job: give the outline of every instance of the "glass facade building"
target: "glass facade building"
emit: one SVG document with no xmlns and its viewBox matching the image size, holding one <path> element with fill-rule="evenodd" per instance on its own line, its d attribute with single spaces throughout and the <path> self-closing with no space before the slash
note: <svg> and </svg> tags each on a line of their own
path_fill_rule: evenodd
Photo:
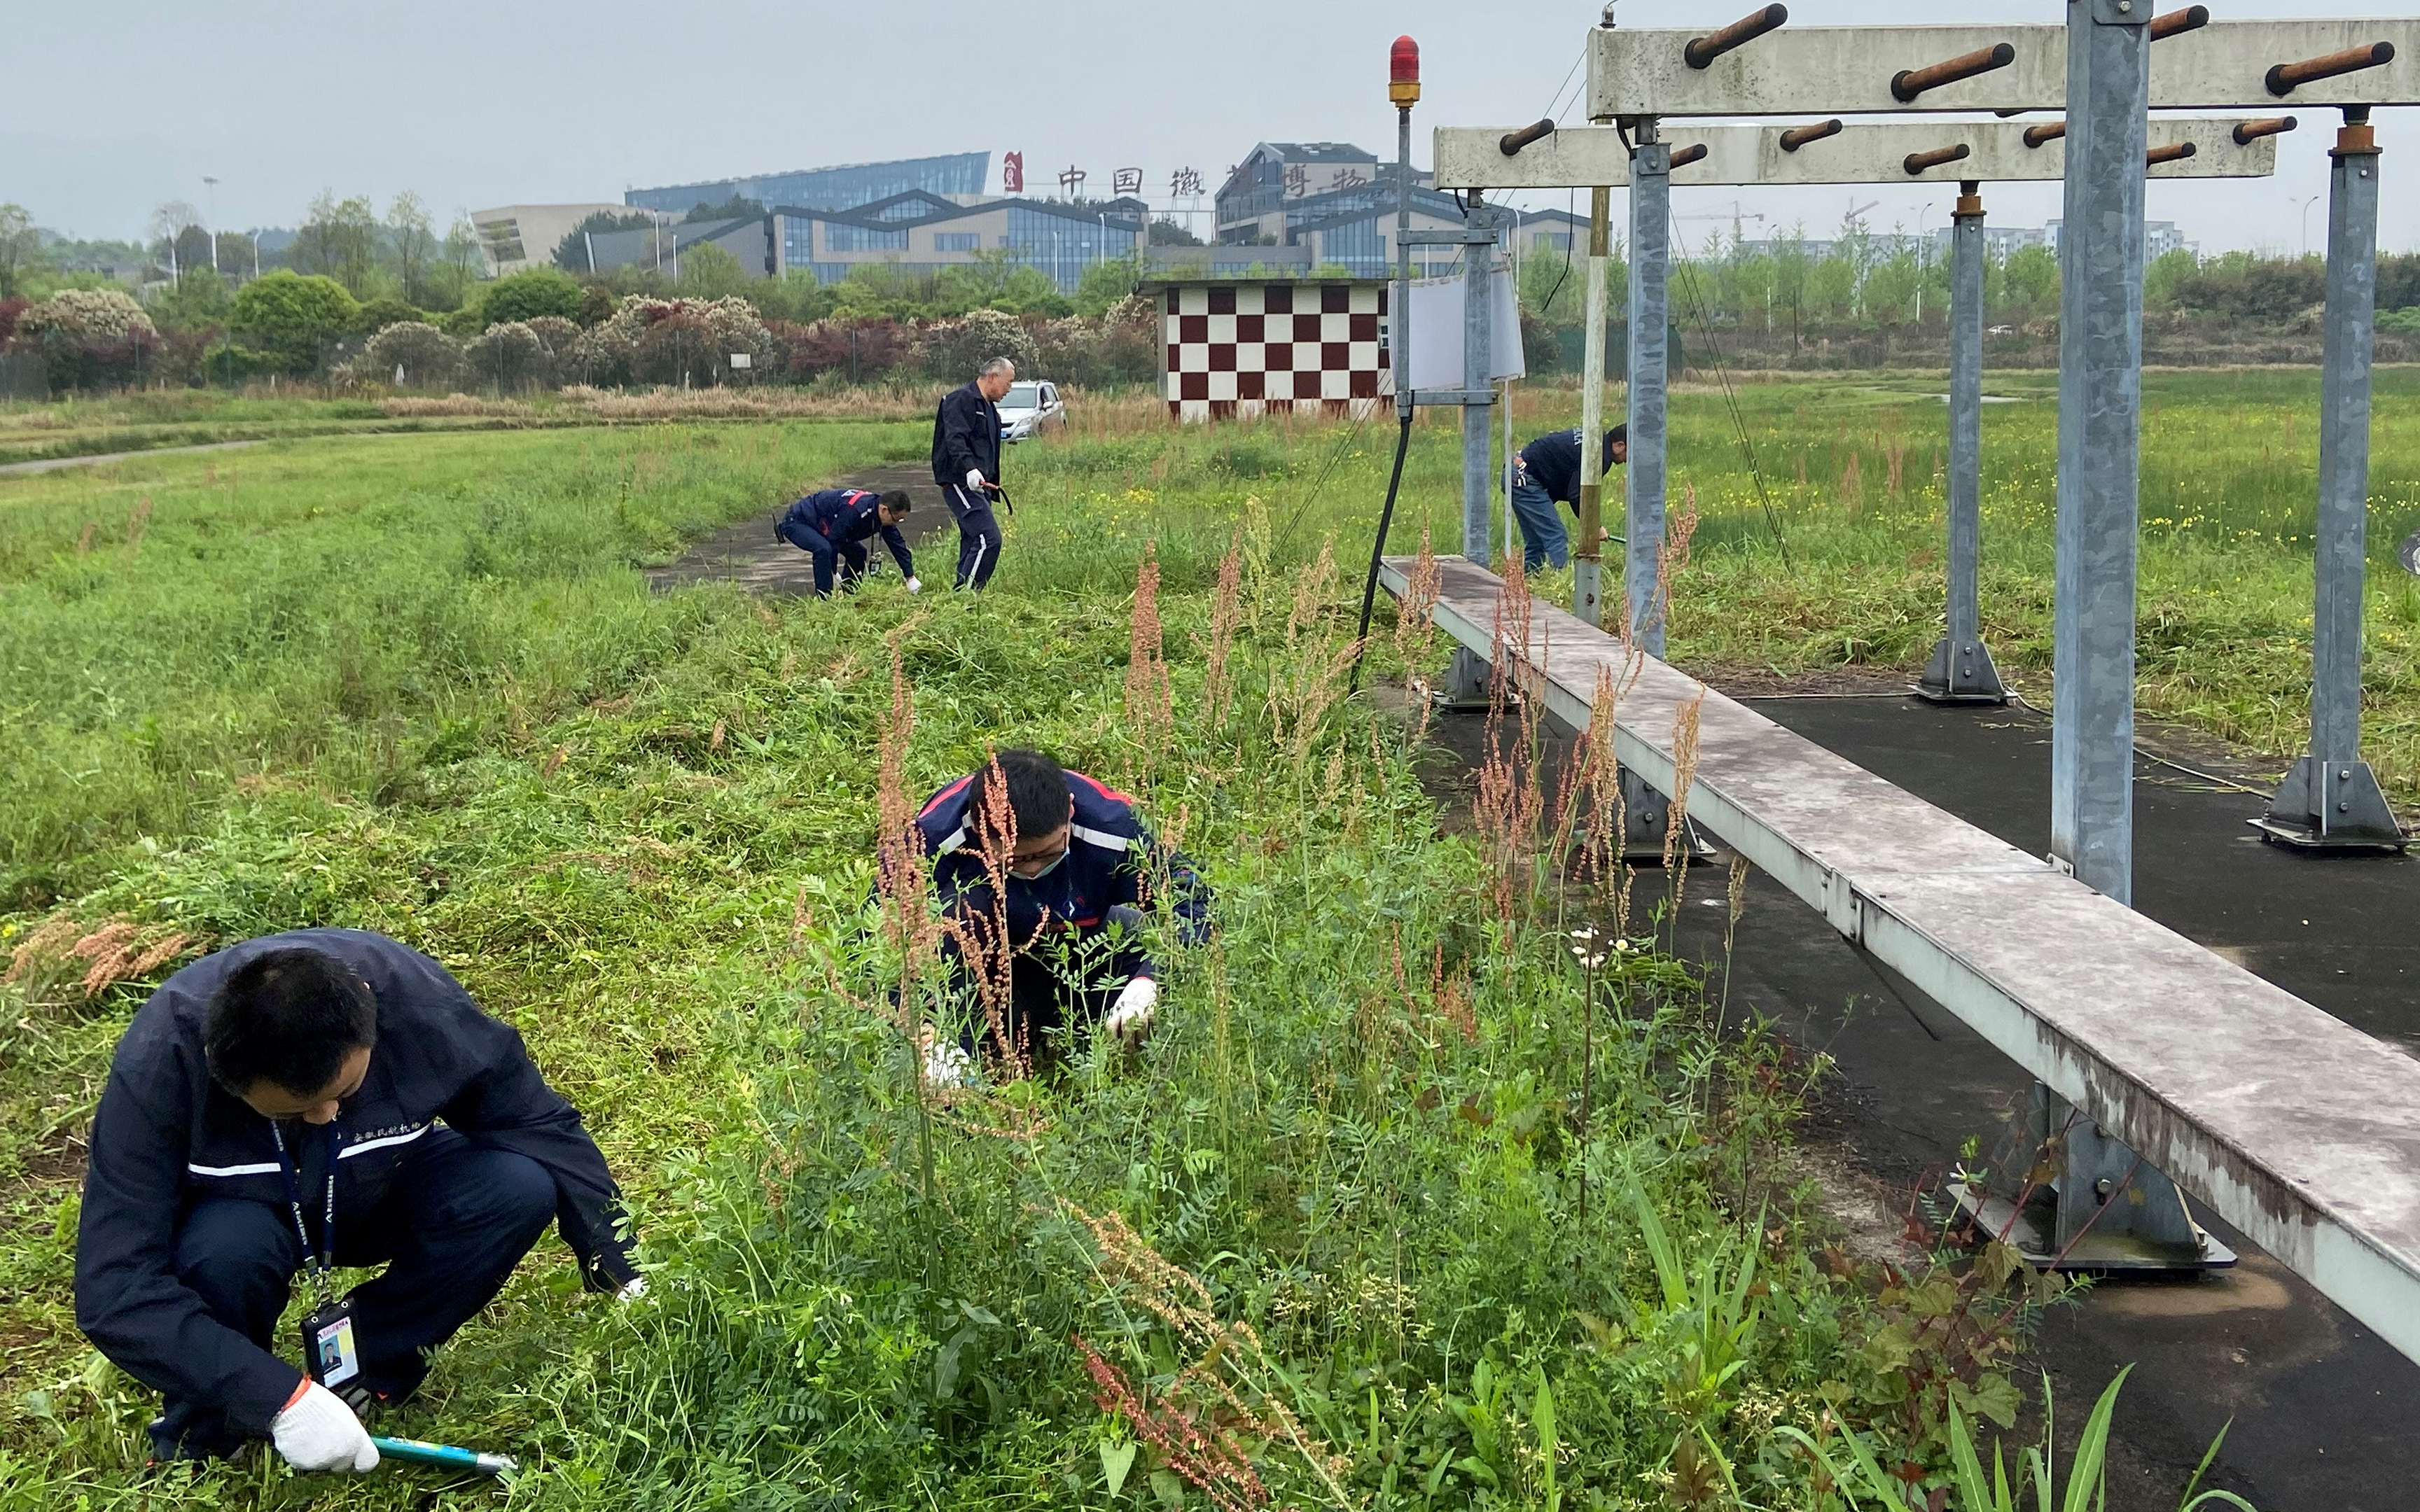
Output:
<svg viewBox="0 0 2420 1512">
<path fill-rule="evenodd" d="M 843 165 L 729 179 L 628 191 L 624 202 L 631 207 L 683 216 L 700 204 L 720 205 L 737 196 L 765 205 L 843 210 L 915 191 L 939 195 L 983 194 L 989 174 L 989 152 L 973 152 L 873 163 Z"/>
</svg>

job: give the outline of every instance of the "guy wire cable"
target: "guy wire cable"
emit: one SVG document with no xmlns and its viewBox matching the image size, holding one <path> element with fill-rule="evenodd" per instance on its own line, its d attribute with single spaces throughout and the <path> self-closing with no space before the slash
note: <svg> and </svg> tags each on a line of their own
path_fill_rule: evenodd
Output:
<svg viewBox="0 0 2420 1512">
<path fill-rule="evenodd" d="M 1356 640 L 1356 655 L 1348 684 L 1348 697 L 1357 694 L 1358 681 L 1367 644 L 1379 570 L 1403 473 L 1415 412 L 1407 406 L 1401 414 L 1397 445 L 1388 486 L 1373 543 L 1364 591 Z"/>
<path fill-rule="evenodd" d="M 1785 536 L 1762 480 L 1759 460 L 1719 348 L 1708 313 L 1687 257 L 1677 259 L 1683 282 L 1699 318 L 1700 330 L 1712 354 L 1728 409 L 1749 466 L 1762 509 L 1773 532 L 1786 569 L 1794 570 Z M 1668 224 L 1674 242 L 1680 241 L 1676 218 Z"/>
</svg>

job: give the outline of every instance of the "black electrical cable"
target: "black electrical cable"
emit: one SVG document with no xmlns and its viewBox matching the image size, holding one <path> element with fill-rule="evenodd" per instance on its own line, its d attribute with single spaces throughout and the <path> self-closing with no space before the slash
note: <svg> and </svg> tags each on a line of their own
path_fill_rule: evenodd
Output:
<svg viewBox="0 0 2420 1512">
<path fill-rule="evenodd" d="M 1411 432 L 1414 411 L 1407 406 L 1401 416 L 1399 438 L 1387 494 L 1373 548 L 1360 611 L 1354 664 L 1348 685 L 1348 697 L 1357 692 L 1373 608 L 1378 574 L 1397 499 Z"/>
<path fill-rule="evenodd" d="M 1761 477 L 1761 466 L 1733 387 L 1709 315 L 1686 256 L 1680 260 L 1681 279 L 1699 319 L 1700 331 L 1714 363 L 1717 377 L 1759 495 L 1761 507 L 1774 534 L 1786 569 L 1792 569 L 1787 540 Z M 1677 219 L 1668 224 L 1674 239 L 1678 241 Z"/>
</svg>

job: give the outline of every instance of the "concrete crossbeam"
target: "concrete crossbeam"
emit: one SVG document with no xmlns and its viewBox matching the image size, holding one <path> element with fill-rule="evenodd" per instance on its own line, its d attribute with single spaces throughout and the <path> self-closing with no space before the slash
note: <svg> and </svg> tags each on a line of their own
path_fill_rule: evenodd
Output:
<svg viewBox="0 0 2420 1512">
<path fill-rule="evenodd" d="M 1668 794 L 1675 780 L 1674 733 L 1685 708 L 1696 706 L 1696 762 L 1687 815 L 1822 913 L 1836 930 L 1887 964 L 2410 1358 L 2420 1360 L 2420 1063 L 2006 843 L 1800 737 L 1656 659 L 1631 660 L 1621 641 L 1533 599 L 1528 646 L 1511 649 L 1536 670 L 1546 709 L 1569 727 L 1586 727 L 1600 671 L 1629 683 L 1617 707 L 1614 752 L 1621 764 Z M 1495 654 L 1500 579 L 1473 564 L 1445 559 L 1435 623 L 1480 657 Z M 1381 580 L 1400 599 L 1417 564 L 1409 558 L 1387 559 Z"/>
<path fill-rule="evenodd" d="M 1586 116 L 1752 116 L 2064 109 L 2067 80 L 2066 27 L 2055 24 L 1783 27 L 1722 55 L 1703 69 L 1689 68 L 1683 51 L 1704 29 L 1591 28 Z M 2420 103 L 2420 19 L 2219 22 L 2161 39 L 2152 48 L 2150 108 L 2188 110 L 2285 109 Z M 2395 51 L 2389 63 L 2293 86 L 2282 96 L 2270 87 L 2271 69 L 2384 43 Z M 2009 63 L 1901 100 L 1893 81 L 1942 62 L 2005 45 L 2012 51 Z"/>
<path fill-rule="evenodd" d="M 1676 152 L 1699 144 L 1708 147 L 1704 158 L 1671 169 L 1673 186 L 1994 182 L 2061 179 L 2065 172 L 2066 142 L 2055 138 L 2029 147 L 2024 136 L 2034 123 L 2020 121 L 1918 121 L 1850 124 L 1835 134 L 1786 150 L 1780 143 L 1790 125 L 1665 125 L 1662 135 Z M 1561 129 L 1508 158 L 1499 149 L 1505 128 L 1437 128 L 1433 140 L 1438 189 L 1542 189 L 1621 186 L 1629 183 L 1629 152 L 1614 127 L 1582 126 Z M 2149 124 L 2151 146 L 2191 143 L 2192 155 L 2148 166 L 2152 178 L 2259 177 L 2273 174 L 2278 142 L 2273 135 L 2239 145 L 2232 132 L 2242 117 L 2158 117 Z M 1907 172 L 1910 156 L 1954 145 L 1967 147 L 1967 157 Z"/>
</svg>

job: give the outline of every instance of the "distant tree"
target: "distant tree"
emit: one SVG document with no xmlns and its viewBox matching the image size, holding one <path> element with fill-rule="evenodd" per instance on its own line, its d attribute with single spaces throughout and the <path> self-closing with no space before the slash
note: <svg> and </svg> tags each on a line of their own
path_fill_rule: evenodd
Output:
<svg viewBox="0 0 2420 1512">
<path fill-rule="evenodd" d="M 2383 255 L 2377 259 L 2376 301 L 2379 309 L 2397 309 L 2420 307 L 2420 254 Z"/>
<path fill-rule="evenodd" d="M 1149 225 L 1147 234 L 1149 245 L 1185 246 L 1191 247 L 1203 245 L 1201 239 L 1179 223 L 1165 219 L 1154 219 Z"/>
<path fill-rule="evenodd" d="M 358 316 L 358 303 L 339 282 L 323 275 L 304 275 L 282 269 L 247 283 L 236 294 L 232 311 L 235 330 L 253 347 L 271 355 L 284 372 L 300 375 L 315 370 L 330 344 L 354 331 Z"/>
<path fill-rule="evenodd" d="M 386 325 L 369 339 L 348 376 L 353 378 L 426 389 L 443 389 L 456 381 L 462 368 L 463 353 L 460 344 L 430 325 L 415 320 Z"/>
<path fill-rule="evenodd" d="M 581 285 L 566 273 L 554 268 L 535 268 L 500 279 L 486 290 L 478 304 L 483 325 L 525 322 L 536 316 L 551 315 L 577 320 L 582 310 L 583 291 Z"/>
<path fill-rule="evenodd" d="M 149 300 L 148 312 L 163 331 L 178 332 L 215 331 L 224 326 L 232 310 L 232 295 L 227 282 L 204 263 L 185 270 L 179 280 Z"/>
<path fill-rule="evenodd" d="M 1107 259 L 1083 271 L 1073 299 L 1076 313 L 1097 317 L 1133 293 L 1141 274 L 1141 261 L 1139 254 Z"/>
<path fill-rule="evenodd" d="M 19 204 L 0 204 L 0 301 L 23 295 L 27 279 L 46 263 L 39 239 L 32 224 L 29 212 Z"/>
<path fill-rule="evenodd" d="M 354 315 L 351 333 L 365 336 L 372 335 L 394 324 L 426 322 L 426 313 L 406 301 L 391 298 L 380 298 L 362 303 Z"/>
<path fill-rule="evenodd" d="M 835 287 L 822 284 L 809 268 L 796 267 L 785 270 L 777 277 L 755 282 L 748 291 L 749 297 L 768 318 L 800 324 L 812 323 L 826 318 L 837 307 L 839 296 Z"/>
<path fill-rule="evenodd" d="M 656 224 L 656 217 L 643 211 L 600 210 L 590 214 L 576 224 L 554 248 L 551 259 L 554 266 L 576 274 L 592 272 L 589 255 L 590 236 L 630 230 L 644 230 Z"/>
<path fill-rule="evenodd" d="M 763 216 L 767 208 L 760 202 L 736 194 L 721 204 L 697 204 L 685 218 L 685 224 Z"/>
<path fill-rule="evenodd" d="M 2061 285 L 2057 255 L 2046 246 L 2037 244 L 2017 248 L 2007 256 L 2001 267 L 2004 303 L 2026 317 L 2048 314 L 2056 308 Z"/>
<path fill-rule="evenodd" d="M 147 223 L 150 245 L 158 268 L 178 278 L 191 261 L 191 249 L 198 243 L 204 266 L 208 263 L 208 244 L 200 229 L 201 213 L 188 202 L 175 199 L 156 206 Z"/>
<path fill-rule="evenodd" d="M 2193 275 L 2179 282 L 2176 297 L 2184 308 L 2245 320 L 2278 322 L 2289 320 L 2325 298 L 2325 265 L 2316 257 L 2283 259 L 2236 252 L 2202 261 Z"/>
<path fill-rule="evenodd" d="M 679 291 L 683 295 L 710 301 L 741 293 L 751 282 L 738 257 L 714 242 L 700 242 L 681 249 Z"/>
<path fill-rule="evenodd" d="M 465 352 L 465 367 L 473 381 L 489 384 L 500 393 L 517 393 L 547 383 L 551 378 L 551 353 L 541 338 L 523 321 L 491 323 L 484 333 L 470 343 Z"/>
<path fill-rule="evenodd" d="M 303 273 L 334 278 L 356 300 L 366 294 L 377 274 L 380 224 L 371 201 L 365 195 L 337 200 L 331 191 L 323 191 L 310 202 L 306 223 L 301 227 L 289 255 L 293 267 Z"/>
<path fill-rule="evenodd" d="M 470 299 L 471 292 L 482 275 L 484 263 L 476 230 L 466 215 L 458 212 L 444 237 L 436 264 L 432 267 L 430 287 L 425 292 L 425 307 L 433 311 L 459 310 Z"/>
<path fill-rule="evenodd" d="M 53 389 L 93 389 L 152 378 L 158 330 L 140 305 L 121 288 L 63 290 L 25 310 L 19 317 L 12 344 L 17 350 L 40 353 Z"/>
<path fill-rule="evenodd" d="M 440 248 L 431 213 L 416 194 L 407 192 L 396 195 L 390 206 L 386 221 L 387 240 L 393 254 L 404 301 L 417 305 L 430 291 Z"/>
</svg>

